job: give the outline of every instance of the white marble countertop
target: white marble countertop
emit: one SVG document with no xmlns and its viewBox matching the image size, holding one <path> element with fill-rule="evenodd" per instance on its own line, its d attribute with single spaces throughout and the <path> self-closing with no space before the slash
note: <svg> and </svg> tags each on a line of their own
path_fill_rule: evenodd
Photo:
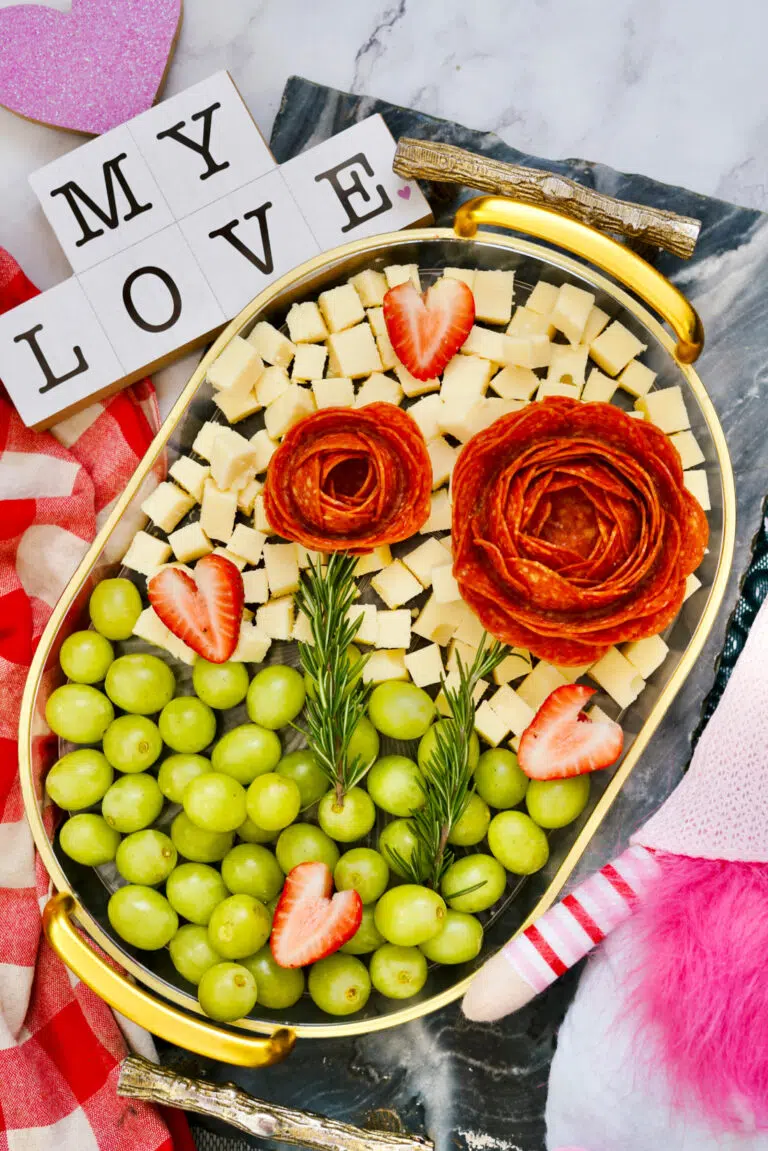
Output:
<svg viewBox="0 0 768 1151">
<path fill-rule="evenodd" d="M 764 45 L 768 36 L 768 7 L 759 0 L 671 0 L 485 0 L 476 4 L 451 0 L 210 0 L 185 0 L 185 17 L 166 91 L 173 94 L 221 68 L 229 69 L 263 132 L 268 136 L 287 77 L 293 73 L 340 88 L 373 95 L 496 133 L 514 147 L 547 158 L 581 156 L 758 208 L 768 208 L 768 87 L 765 83 Z M 0 238 L 42 289 L 67 276 L 68 266 L 27 184 L 27 174 L 80 142 L 77 137 L 21 120 L 0 108 L 0 165 L 3 195 Z M 188 362 L 167 370 L 160 382 L 164 408 L 188 374 Z M 72 0 L 48 0 L 50 6 L 67 10 Z"/>
</svg>

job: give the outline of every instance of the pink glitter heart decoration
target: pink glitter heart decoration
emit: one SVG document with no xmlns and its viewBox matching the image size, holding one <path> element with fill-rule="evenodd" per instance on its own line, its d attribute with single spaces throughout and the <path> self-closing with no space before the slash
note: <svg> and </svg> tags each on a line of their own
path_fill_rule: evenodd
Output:
<svg viewBox="0 0 768 1151">
<path fill-rule="evenodd" d="M 398 196 L 404 200 L 408 200 L 411 194 L 411 190 L 410 186 L 404 186 L 398 190 Z"/>
<path fill-rule="evenodd" d="M 16 5 L 0 10 L 0 104 L 26 118 L 56 127 L 91 134 L 102 134 L 151 107 L 163 84 L 182 19 L 182 0 L 73 0 L 71 12 L 63 12 L 40 5 Z"/>
</svg>

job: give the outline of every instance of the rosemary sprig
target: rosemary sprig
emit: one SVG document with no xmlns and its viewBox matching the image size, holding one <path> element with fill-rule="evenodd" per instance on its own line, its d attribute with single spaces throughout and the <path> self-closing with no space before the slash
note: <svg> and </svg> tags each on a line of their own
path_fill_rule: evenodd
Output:
<svg viewBox="0 0 768 1151">
<path fill-rule="evenodd" d="M 313 644 L 299 643 L 300 660 L 311 685 L 307 693 L 305 709 L 307 742 L 341 803 L 343 795 L 361 779 L 369 766 L 358 757 L 350 760 L 349 745 L 352 734 L 365 711 L 369 689 L 361 677 L 366 655 L 351 663 L 347 650 L 357 634 L 361 621 L 350 619 L 348 613 L 355 599 L 356 587 L 354 576 L 356 557 L 341 553 L 332 553 L 325 568 L 312 560 L 304 573 L 296 598 L 297 607 L 309 618 L 313 639 Z"/>
</svg>

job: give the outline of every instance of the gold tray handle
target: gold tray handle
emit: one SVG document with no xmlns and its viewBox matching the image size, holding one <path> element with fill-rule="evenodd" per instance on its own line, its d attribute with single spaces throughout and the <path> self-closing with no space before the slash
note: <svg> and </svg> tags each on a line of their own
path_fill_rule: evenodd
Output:
<svg viewBox="0 0 768 1151">
<path fill-rule="evenodd" d="M 676 357 L 680 363 L 691 364 L 697 359 L 703 348 L 704 334 L 700 317 L 688 300 L 669 280 L 633 251 L 595 229 L 550 209 L 498 196 L 481 196 L 465 202 L 459 207 L 454 220 L 454 230 L 460 236 L 471 239 L 483 225 L 499 226 L 536 237 L 565 249 L 607 272 L 637 295 L 669 324 L 677 338 Z"/>
<path fill-rule="evenodd" d="M 71 918 L 76 903 L 69 893 L 58 893 L 50 898 L 43 912 L 43 925 L 46 937 L 52 948 L 70 970 L 114 1009 L 155 1035 L 197 1054 L 229 1064 L 250 1067 L 269 1066 L 282 1061 L 289 1055 L 295 1044 L 295 1033 L 285 1028 L 277 1029 L 270 1037 L 256 1038 L 242 1036 L 177 1010 L 143 991 L 97 956 L 77 930 Z"/>
</svg>

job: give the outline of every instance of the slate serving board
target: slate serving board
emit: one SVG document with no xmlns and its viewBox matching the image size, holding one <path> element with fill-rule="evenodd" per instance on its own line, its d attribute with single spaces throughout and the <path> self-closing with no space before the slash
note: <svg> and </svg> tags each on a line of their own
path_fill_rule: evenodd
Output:
<svg viewBox="0 0 768 1151">
<path fill-rule="evenodd" d="M 720 695 L 758 605 L 768 590 L 768 532 L 762 521 L 764 496 L 768 490 L 768 410 L 768 218 L 761 213 L 581 159 L 552 161 L 520 153 L 496 137 L 368 97 L 354 96 L 293 76 L 286 86 L 270 144 L 279 163 L 376 112 L 381 112 L 392 133 L 447 142 L 503 160 L 557 172 L 616 197 L 654 205 L 701 219 L 703 227 L 694 257 L 686 263 L 662 254 L 656 265 L 689 296 L 703 318 L 707 344 L 697 367 L 722 422 L 735 469 L 738 518 L 734 564 L 720 617 L 695 668 L 572 877 L 571 886 L 624 849 L 631 834 L 673 789 L 690 756 L 692 737 Z M 266 1071 L 251 1072 L 203 1062 L 167 1046 L 160 1052 L 165 1062 L 218 1081 L 233 1080 L 257 1096 L 365 1125 L 388 1126 L 399 1121 L 413 1132 L 428 1132 L 440 1151 L 544 1151 L 545 1141 L 543 1115 L 550 1061 L 559 1024 L 577 984 L 577 972 L 570 974 L 523 1011 L 495 1026 L 469 1024 L 455 1005 L 419 1021 L 378 1035 L 316 1043 L 302 1041 L 286 1064 Z M 475 193 L 466 187 L 425 186 L 439 224 L 450 224 L 457 205 Z M 194 1130 L 200 1151 L 234 1151 L 249 1144 L 222 1129 Z M 743 596 L 738 600 L 741 578 L 750 564 L 752 545 L 761 526 Z"/>
</svg>

